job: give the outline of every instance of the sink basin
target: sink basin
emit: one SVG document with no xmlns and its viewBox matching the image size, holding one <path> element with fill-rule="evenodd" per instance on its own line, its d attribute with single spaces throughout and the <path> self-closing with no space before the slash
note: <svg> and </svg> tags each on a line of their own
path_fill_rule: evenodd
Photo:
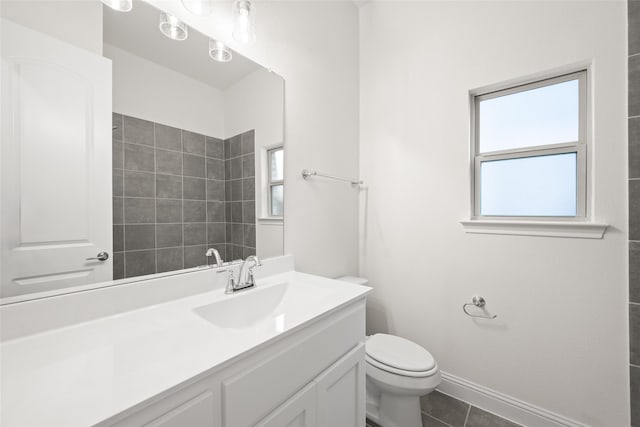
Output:
<svg viewBox="0 0 640 427">
<path fill-rule="evenodd" d="M 221 328 L 234 329 L 255 328 L 263 326 L 276 332 L 282 332 L 286 326 L 312 308 L 314 304 L 321 304 L 334 294 L 335 290 L 306 283 L 289 284 L 287 281 L 242 291 L 234 295 L 226 295 L 224 298 L 207 305 L 192 309 L 196 314 L 210 323 Z"/>
</svg>

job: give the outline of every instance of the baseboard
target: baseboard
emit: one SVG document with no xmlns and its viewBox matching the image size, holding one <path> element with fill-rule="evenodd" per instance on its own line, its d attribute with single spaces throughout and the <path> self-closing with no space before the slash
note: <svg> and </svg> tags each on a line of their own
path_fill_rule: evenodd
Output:
<svg viewBox="0 0 640 427">
<path fill-rule="evenodd" d="M 587 425 L 514 398 L 448 373 L 442 371 L 442 381 L 437 390 L 456 398 L 462 400 L 489 412 L 527 427 L 588 427 Z"/>
</svg>

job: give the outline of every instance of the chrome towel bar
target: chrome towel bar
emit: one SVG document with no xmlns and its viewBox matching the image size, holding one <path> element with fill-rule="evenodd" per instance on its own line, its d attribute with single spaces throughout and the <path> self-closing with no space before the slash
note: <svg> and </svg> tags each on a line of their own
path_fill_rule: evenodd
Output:
<svg viewBox="0 0 640 427">
<path fill-rule="evenodd" d="M 481 315 L 469 313 L 467 310 L 467 306 L 473 306 L 483 309 L 486 304 L 485 299 L 481 296 L 474 296 L 471 303 L 466 303 L 462 306 L 464 313 L 471 317 L 491 319 L 495 319 L 498 315 Z"/>
<path fill-rule="evenodd" d="M 364 181 L 360 180 L 357 180 L 341 177 L 320 173 L 316 171 L 312 171 L 304 169 L 301 174 L 305 180 L 312 176 L 318 176 L 327 178 L 337 180 L 348 182 L 353 186 L 362 185 Z"/>
</svg>

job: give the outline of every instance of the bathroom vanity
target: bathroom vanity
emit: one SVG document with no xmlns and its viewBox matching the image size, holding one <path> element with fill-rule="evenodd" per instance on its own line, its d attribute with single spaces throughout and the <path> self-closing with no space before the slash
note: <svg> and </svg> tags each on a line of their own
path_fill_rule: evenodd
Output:
<svg viewBox="0 0 640 427">
<path fill-rule="evenodd" d="M 0 312 L 4 324 L 16 324 L 29 317 L 28 309 L 48 312 L 51 325 L 62 325 L 51 330 L 44 323 L 16 332 L 3 330 L 2 355 L 2 406 L 1 425 L 6 426 L 208 426 L 364 426 L 365 397 L 364 339 L 365 297 L 370 288 L 296 272 L 290 257 L 264 261 L 263 272 L 256 271 L 257 288 L 228 295 L 224 293 L 225 277 L 213 268 L 89 292 L 56 297 L 60 304 L 39 300 L 1 307 Z M 91 304 L 96 292 L 103 292 L 106 302 L 121 300 L 125 305 L 139 299 L 141 307 L 93 319 L 86 308 L 72 320 L 64 309 L 82 303 Z M 199 289 L 192 295 L 160 302 L 159 297 L 182 283 L 185 295 Z"/>
</svg>

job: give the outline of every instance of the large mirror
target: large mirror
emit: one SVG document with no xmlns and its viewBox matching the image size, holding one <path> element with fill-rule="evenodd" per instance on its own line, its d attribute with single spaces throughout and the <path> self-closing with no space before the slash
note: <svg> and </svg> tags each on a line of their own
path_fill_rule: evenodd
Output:
<svg viewBox="0 0 640 427">
<path fill-rule="evenodd" d="M 226 262 L 255 254 L 265 258 L 283 253 L 283 168 L 284 160 L 283 117 L 284 79 L 209 37 L 166 17 L 165 35 L 161 30 L 161 11 L 144 2 L 134 0 L 131 12 L 118 12 L 97 1 L 2 1 L 2 203 L 1 303 L 6 303 L 119 283 L 200 267 L 216 261 L 205 254 L 214 247 Z"/>
</svg>

